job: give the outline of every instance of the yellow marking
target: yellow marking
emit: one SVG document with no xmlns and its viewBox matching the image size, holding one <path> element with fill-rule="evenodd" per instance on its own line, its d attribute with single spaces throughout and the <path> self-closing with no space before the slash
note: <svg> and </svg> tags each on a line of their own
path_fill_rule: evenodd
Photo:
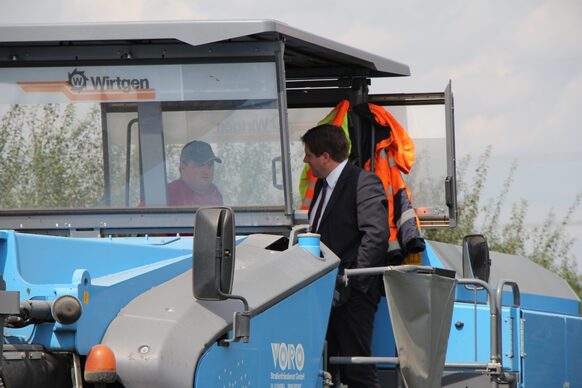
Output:
<svg viewBox="0 0 582 388">
<path fill-rule="evenodd" d="M 84 291 L 83 296 L 83 302 L 84 304 L 88 304 L 89 302 L 89 296 L 88 291 Z"/>
</svg>

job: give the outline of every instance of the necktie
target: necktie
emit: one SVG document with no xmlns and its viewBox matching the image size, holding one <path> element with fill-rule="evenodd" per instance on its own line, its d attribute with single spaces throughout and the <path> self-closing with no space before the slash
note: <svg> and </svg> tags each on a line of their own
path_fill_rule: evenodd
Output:
<svg viewBox="0 0 582 388">
<path fill-rule="evenodd" d="M 313 220 L 312 231 L 317 232 L 319 220 L 322 212 L 323 206 L 325 201 L 326 193 L 328 185 L 326 181 L 327 180 L 324 180 L 322 190 L 321 190 L 319 198 L 320 198 L 317 209 Z"/>
</svg>

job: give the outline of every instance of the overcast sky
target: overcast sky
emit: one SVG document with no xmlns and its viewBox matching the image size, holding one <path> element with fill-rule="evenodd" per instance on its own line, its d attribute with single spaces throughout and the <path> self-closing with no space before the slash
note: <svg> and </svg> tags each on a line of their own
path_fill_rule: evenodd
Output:
<svg viewBox="0 0 582 388">
<path fill-rule="evenodd" d="M 562 217 L 582 187 L 582 75 L 582 0 L 522 1 L 477 0 L 437 1 L 341 0 L 331 1 L 185 0 L 50 0 L 3 0 L 0 4 L 0 24 L 97 21 L 201 19 L 276 19 L 295 27 L 363 49 L 409 65 L 413 77 L 386 80 L 373 85 L 373 93 L 442 91 L 448 80 L 452 80 L 455 105 L 457 156 L 481 154 L 487 145 L 493 146 L 486 196 L 493 197 L 498 191 L 512 161 L 517 160 L 518 169 L 508 205 L 522 198 L 529 202 L 528 223 L 533 224 L 542 221 L 551 209 Z M 582 209 L 578 208 L 568 233 L 582 241 Z M 582 269 L 582 242 L 578 241 L 574 250 Z"/>
</svg>

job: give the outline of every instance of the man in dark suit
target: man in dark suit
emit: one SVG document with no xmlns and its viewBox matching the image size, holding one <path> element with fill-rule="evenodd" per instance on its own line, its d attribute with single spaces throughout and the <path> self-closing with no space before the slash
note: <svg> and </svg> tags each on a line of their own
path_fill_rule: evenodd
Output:
<svg viewBox="0 0 582 388">
<path fill-rule="evenodd" d="M 301 138 L 305 147 L 304 162 L 309 164 L 314 175 L 318 178 L 309 212 L 309 218 L 312 231 L 321 234 L 321 241 L 331 249 L 340 259 L 339 271 L 341 275 L 344 269 L 374 267 L 383 265 L 388 247 L 389 232 L 386 196 L 380 179 L 375 175 L 361 169 L 348 162 L 348 143 L 342 129 L 334 125 L 324 124 L 308 130 Z M 347 288 L 338 282 L 336 290 L 327 333 L 328 351 L 329 356 L 370 356 L 374 317 L 380 296 L 381 280 L 379 276 L 352 277 Z M 341 367 L 342 382 L 352 388 L 361 388 L 380 387 L 375 367 L 370 365 Z"/>
</svg>

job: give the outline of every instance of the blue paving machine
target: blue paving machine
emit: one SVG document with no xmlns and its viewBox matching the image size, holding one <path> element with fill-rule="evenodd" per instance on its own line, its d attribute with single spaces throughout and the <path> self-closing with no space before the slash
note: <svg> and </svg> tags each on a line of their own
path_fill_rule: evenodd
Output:
<svg viewBox="0 0 582 388">
<path fill-rule="evenodd" d="M 407 65 L 268 20 L 0 26 L 0 179 L 2 190 L 0 201 L 0 321 L 2 325 L 0 387 L 341 387 L 341 381 L 332 372 L 337 364 L 376 363 L 384 387 L 582 387 L 582 321 L 578 297 L 561 278 L 524 258 L 489 252 L 483 236 L 466 236 L 462 247 L 429 241 L 418 265 L 345 271 L 343 282 L 367 272 L 384 276 L 386 293 L 379 306 L 375 325 L 373 357 L 327 357 L 325 336 L 340 261 L 324 244 L 304 244 L 307 217 L 297 189 L 303 166 L 301 134 L 321 120 L 339 101 L 347 99 L 352 106 L 371 103 L 385 107 L 406 129 L 416 144 L 417 162 L 407 181 L 415 201 L 416 213 L 423 228 L 456 226 L 456 192 L 453 101 L 450 82 L 443 92 L 372 94 L 371 87 L 389 88 L 391 78 L 411 75 Z M 202 207 L 172 203 L 166 183 L 180 178 L 180 151 L 193 138 L 209 143 L 217 160 L 212 179 L 226 207 Z M 350 117 L 351 161 L 362 166 L 376 141 L 366 139 L 366 122 L 359 116 Z"/>
</svg>

